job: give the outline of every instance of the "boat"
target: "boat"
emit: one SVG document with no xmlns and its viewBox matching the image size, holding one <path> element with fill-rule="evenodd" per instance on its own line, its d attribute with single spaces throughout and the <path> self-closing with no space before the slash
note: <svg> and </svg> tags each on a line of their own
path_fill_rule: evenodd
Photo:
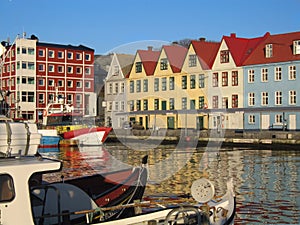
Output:
<svg viewBox="0 0 300 225">
<path fill-rule="evenodd" d="M 41 134 L 38 133 L 37 124 L 26 121 L 20 120 L 13 120 L 3 115 L 0 115 L 0 156 L 4 156 L 7 157 L 20 154 L 27 155 L 32 155 L 36 153 L 40 143 L 41 138 Z"/>
<path fill-rule="evenodd" d="M 68 180 L 62 177 L 60 182 L 47 182 L 43 181 L 43 174 L 51 173 L 51 176 L 55 176 L 52 173 L 61 171 L 62 167 L 62 162 L 58 160 L 47 158 L 38 154 L 35 156 L 25 156 L 21 155 L 17 156 L 2 158 L 0 160 L 0 209 L 1 215 L 0 220 L 0 224 L 63 224 L 65 213 L 74 224 L 82 224 L 81 222 L 86 220 L 86 215 L 82 214 L 72 213 L 77 211 L 88 210 L 96 210 L 102 207 L 111 207 L 115 205 L 130 204 L 142 198 L 148 177 L 147 165 L 147 156 L 143 158 L 142 165 L 134 168 L 121 170 L 103 174 L 98 174 Z M 130 208 L 110 211 L 106 216 L 107 219 L 121 218 L 125 216 L 132 215 L 134 209 Z M 21 213 L 16 217 L 16 212 Z M 94 215 L 99 214 L 94 211 Z M 59 172 L 56 176 L 60 177 Z"/>
<path fill-rule="evenodd" d="M 95 125 L 94 117 L 84 116 L 79 112 L 75 112 L 74 107 L 69 104 L 65 104 L 61 98 L 55 102 L 49 103 L 43 113 L 43 119 L 42 128 L 38 130 L 43 136 L 42 140 L 46 139 L 44 142 L 42 141 L 41 146 L 42 147 L 43 142 L 47 148 L 50 144 L 52 148 L 53 147 L 61 145 L 62 146 L 85 145 L 90 146 L 95 146 L 102 145 L 105 141 L 108 135 L 112 129 L 111 127 L 101 127 Z M 58 132 L 50 135 L 49 130 L 53 130 Z"/>
<path fill-rule="evenodd" d="M 62 162 L 55 159 L 47 158 L 38 154 L 35 156 L 19 156 L 0 158 L 0 213 L 1 211 L 0 223 L 9 225 L 14 224 L 26 225 L 33 224 L 39 225 L 76 224 L 100 224 L 104 225 L 133 224 L 202 224 L 222 225 L 233 222 L 235 210 L 235 199 L 233 189 L 232 181 L 227 184 L 227 192 L 223 197 L 217 198 L 211 198 L 214 195 L 213 186 L 209 181 L 204 178 L 197 181 L 196 187 L 192 188 L 192 196 L 196 198 L 198 204 L 190 205 L 186 204 L 169 206 L 138 214 L 139 208 L 151 204 L 155 204 L 148 201 L 145 202 L 140 199 L 144 191 L 147 174 L 147 168 L 145 164 L 146 156 L 143 160 L 142 167 L 135 167 L 131 173 L 128 170 L 121 173 L 110 173 L 100 179 L 96 177 L 73 179 L 69 181 L 63 179 L 59 182 L 43 182 L 43 176 L 50 173 L 54 177 L 53 173 L 61 171 L 62 167 Z M 101 186 L 101 182 L 108 183 L 112 183 L 111 188 L 108 186 L 105 192 L 98 191 Z M 131 195 L 124 196 L 122 193 L 131 190 Z M 118 182 L 121 174 L 123 177 L 122 182 Z M 162 205 L 161 201 L 156 205 Z M 125 178 L 130 173 L 130 177 Z"/>
</svg>

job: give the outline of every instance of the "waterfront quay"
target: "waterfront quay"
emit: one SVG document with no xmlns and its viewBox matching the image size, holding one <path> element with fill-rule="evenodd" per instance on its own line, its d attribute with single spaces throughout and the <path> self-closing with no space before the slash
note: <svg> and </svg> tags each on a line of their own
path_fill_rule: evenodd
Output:
<svg viewBox="0 0 300 225">
<path fill-rule="evenodd" d="M 191 142 L 197 145 L 204 145 L 211 141 L 211 143 L 215 142 L 219 143 L 222 142 L 222 145 L 236 145 L 240 146 L 245 145 L 264 145 L 262 146 L 271 145 L 274 147 L 274 145 L 292 145 L 296 147 L 300 145 L 300 131 L 260 130 L 253 131 L 239 130 L 206 130 L 184 129 L 178 129 L 174 130 L 166 129 L 161 129 L 157 131 L 153 131 L 152 129 L 142 130 L 135 130 L 115 129 L 110 133 L 108 137 L 107 142 L 124 142 L 148 141 L 148 142 L 160 140 L 162 144 L 176 144 L 180 142 L 185 143 Z"/>
</svg>

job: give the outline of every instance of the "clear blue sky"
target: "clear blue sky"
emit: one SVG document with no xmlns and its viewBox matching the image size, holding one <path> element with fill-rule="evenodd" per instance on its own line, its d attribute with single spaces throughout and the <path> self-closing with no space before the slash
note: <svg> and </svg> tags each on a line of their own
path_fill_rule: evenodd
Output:
<svg viewBox="0 0 300 225">
<path fill-rule="evenodd" d="M 77 45 L 82 44 L 95 49 L 95 54 L 105 54 L 122 46 L 137 42 L 143 42 L 149 40 L 156 40 L 166 42 L 170 42 L 187 38 L 196 39 L 200 37 L 205 37 L 209 40 L 220 41 L 223 35 L 230 35 L 230 33 L 236 33 L 238 37 L 252 37 L 261 36 L 268 32 L 274 34 L 300 31 L 300 0 L 249 0 L 245 1 L 237 0 L 163 0 L 0 0 L 0 40 L 6 40 L 8 36 L 13 41 L 17 34 L 21 34 L 24 30 L 29 38 L 32 33 L 39 37 L 40 41 L 46 42 Z"/>
</svg>

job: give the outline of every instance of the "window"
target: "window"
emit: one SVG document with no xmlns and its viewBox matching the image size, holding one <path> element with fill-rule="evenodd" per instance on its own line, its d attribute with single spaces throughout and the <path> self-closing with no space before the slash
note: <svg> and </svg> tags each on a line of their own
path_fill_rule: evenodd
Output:
<svg viewBox="0 0 300 225">
<path fill-rule="evenodd" d="M 261 71 L 261 81 L 264 82 L 268 82 L 268 69 L 267 68 L 263 68 Z"/>
<path fill-rule="evenodd" d="M 50 72 L 54 72 L 54 65 L 49 65 L 48 68 L 49 73 Z"/>
<path fill-rule="evenodd" d="M 282 105 L 282 92 L 280 91 L 276 91 L 275 94 L 275 105 Z"/>
<path fill-rule="evenodd" d="M 265 49 L 265 57 L 267 58 L 271 58 L 273 55 L 273 48 L 272 44 L 266 44 Z"/>
<path fill-rule="evenodd" d="M 69 59 L 73 59 L 73 53 L 72 52 L 68 52 L 67 55 L 68 60 Z"/>
<path fill-rule="evenodd" d="M 135 70 L 136 73 L 141 73 L 142 71 L 142 62 L 136 62 L 135 67 L 136 72 Z"/>
<path fill-rule="evenodd" d="M 212 96 L 212 108 L 218 108 L 218 96 Z"/>
<path fill-rule="evenodd" d="M 72 104 L 73 102 L 73 95 L 71 94 L 67 94 L 67 102 L 68 104 Z"/>
<path fill-rule="evenodd" d="M 107 110 L 108 111 L 112 111 L 113 107 L 113 102 L 109 101 L 107 105 L 108 105 Z"/>
<path fill-rule="evenodd" d="M 296 78 L 296 67 L 294 64 L 293 66 L 289 66 L 289 80 L 295 80 Z"/>
<path fill-rule="evenodd" d="M 170 77 L 169 80 L 169 90 L 174 90 L 175 86 L 175 84 L 174 77 Z"/>
<path fill-rule="evenodd" d="M 300 54 L 300 40 L 297 40 L 293 42 L 293 54 L 295 55 Z"/>
<path fill-rule="evenodd" d="M 281 67 L 275 67 L 275 81 L 281 81 L 282 79 L 282 72 Z"/>
<path fill-rule="evenodd" d="M 82 67 L 76 67 L 76 74 L 82 74 Z"/>
<path fill-rule="evenodd" d="M 148 100 L 144 99 L 146 100 L 143 100 L 143 110 L 148 110 Z"/>
<path fill-rule="evenodd" d="M 82 54 L 80 53 L 76 53 L 76 60 L 82 60 Z"/>
<path fill-rule="evenodd" d="M 60 51 L 58 51 L 58 57 L 59 59 L 63 59 L 64 57 L 64 52 Z"/>
<path fill-rule="evenodd" d="M 228 108 L 228 97 L 222 97 L 222 108 Z"/>
<path fill-rule="evenodd" d="M 162 58 L 160 61 L 160 70 L 167 70 L 168 68 L 168 62 L 167 58 Z"/>
<path fill-rule="evenodd" d="M 64 81 L 62 80 L 58 80 L 58 87 L 63 87 L 64 85 Z"/>
<path fill-rule="evenodd" d="M 85 54 L 85 59 L 86 61 L 90 61 L 91 59 L 91 54 Z"/>
<path fill-rule="evenodd" d="M 190 78 L 190 87 L 191 89 L 195 89 L 196 87 L 196 76 L 195 75 L 191 75 Z"/>
<path fill-rule="evenodd" d="M 144 79 L 143 82 L 143 90 L 144 92 L 148 92 L 148 79 Z"/>
<path fill-rule="evenodd" d="M 73 73 L 73 66 L 68 66 L 67 69 L 68 74 L 69 73 Z"/>
<path fill-rule="evenodd" d="M 115 65 L 113 69 L 113 76 L 118 76 L 119 74 L 119 66 L 117 65 Z"/>
<path fill-rule="evenodd" d="M 64 67 L 59 65 L 58 68 L 58 73 L 63 73 L 64 71 Z"/>
<path fill-rule="evenodd" d="M 109 83 L 108 94 L 112 94 L 113 92 L 113 83 Z"/>
<path fill-rule="evenodd" d="M 295 105 L 296 103 L 296 91 L 295 90 L 291 90 L 290 92 L 289 90 L 289 104 L 291 105 Z"/>
<path fill-rule="evenodd" d="M 232 95 L 232 108 L 238 108 L 238 96 L 239 95 L 236 94 Z"/>
<path fill-rule="evenodd" d="M 204 96 L 199 96 L 199 109 L 203 109 L 205 104 L 204 101 Z"/>
<path fill-rule="evenodd" d="M 91 75 L 91 68 L 89 67 L 85 67 L 85 75 Z"/>
<path fill-rule="evenodd" d="M 204 88 L 205 86 L 205 79 L 204 81 L 205 77 L 204 74 L 199 74 L 199 88 Z"/>
<path fill-rule="evenodd" d="M 41 93 L 39 95 L 39 103 L 42 103 L 40 104 L 44 103 L 44 95 L 45 94 Z"/>
<path fill-rule="evenodd" d="M 187 109 L 187 99 L 188 98 L 184 97 L 182 99 L 182 109 Z"/>
<path fill-rule="evenodd" d="M 22 54 L 27 54 L 27 50 L 26 47 L 22 47 Z"/>
<path fill-rule="evenodd" d="M 114 85 L 115 85 L 114 92 L 114 93 L 118 93 L 119 91 L 119 83 L 116 82 Z M 88 86 L 88 88 L 89 88 L 89 87 Z"/>
<path fill-rule="evenodd" d="M 136 92 L 141 92 L 141 80 L 137 80 L 136 83 Z"/>
<path fill-rule="evenodd" d="M 268 92 L 262 92 L 262 96 L 261 94 L 262 98 L 261 104 L 264 106 L 268 105 Z"/>
<path fill-rule="evenodd" d="M 35 52 L 34 48 L 28 48 L 28 54 L 30 55 L 34 55 L 34 50 Z"/>
<path fill-rule="evenodd" d="M 170 98 L 169 101 L 169 108 L 170 110 L 174 110 L 175 108 L 175 99 L 174 98 Z"/>
<path fill-rule="evenodd" d="M 26 78 L 28 79 L 28 84 L 35 84 L 35 80 L 34 77 L 30 77 Z"/>
<path fill-rule="evenodd" d="M 182 76 L 182 89 L 187 89 L 187 76 Z"/>
<path fill-rule="evenodd" d="M 114 102 L 114 111 L 119 111 L 119 102 Z"/>
<path fill-rule="evenodd" d="M 254 71 L 255 70 L 251 69 L 249 70 L 248 71 L 248 83 L 254 83 L 255 79 Z"/>
<path fill-rule="evenodd" d="M 130 93 L 134 93 L 134 81 L 130 81 Z"/>
<path fill-rule="evenodd" d="M 124 93 L 125 91 L 125 83 L 123 81 L 121 84 L 121 88 L 120 93 Z"/>
<path fill-rule="evenodd" d="M 67 85 L 69 88 L 73 87 L 73 81 L 72 80 L 68 80 L 67 83 Z"/>
<path fill-rule="evenodd" d="M 248 123 L 251 124 L 255 124 L 255 115 L 249 115 L 248 118 Z"/>
<path fill-rule="evenodd" d="M 121 101 L 121 111 L 124 111 L 125 109 L 125 102 L 123 101 Z"/>
<path fill-rule="evenodd" d="M 54 86 L 54 80 L 50 79 L 49 81 L 48 79 L 48 86 Z"/>
<path fill-rule="evenodd" d="M 41 71 L 45 71 L 45 65 L 43 64 L 39 64 L 38 66 L 38 70 Z"/>
<path fill-rule="evenodd" d="M 35 69 L 34 62 L 28 62 L 28 69 L 30 70 L 34 70 Z"/>
<path fill-rule="evenodd" d="M 48 55 L 49 58 L 54 58 L 54 51 L 53 50 L 49 50 Z"/>
<path fill-rule="evenodd" d="M 162 83 L 162 91 L 166 91 L 167 87 L 167 77 L 166 79 L 165 77 L 161 79 Z"/>
<path fill-rule="evenodd" d="M 0 188 L 1 186 L 0 193 L 0 202 L 5 202 L 12 201 L 15 197 L 15 192 L 13 180 L 11 176 L 7 174 L 1 174 L 0 177 Z"/>
<path fill-rule="evenodd" d="M 27 62 L 22 61 L 22 69 L 27 69 Z"/>
<path fill-rule="evenodd" d="M 82 95 L 80 94 L 76 94 L 76 103 L 78 107 L 82 102 Z"/>
<path fill-rule="evenodd" d="M 136 100 L 136 110 L 139 111 L 141 110 L 141 100 Z"/>
<path fill-rule="evenodd" d="M 255 93 L 251 92 L 252 93 L 248 93 L 248 106 L 254 106 L 255 104 Z"/>
<path fill-rule="evenodd" d="M 191 110 L 195 109 L 196 105 L 196 101 L 193 99 L 191 100 L 190 101 L 190 109 L 193 109 Z"/>
<path fill-rule="evenodd" d="M 232 86 L 238 86 L 238 71 L 232 71 Z"/>
<path fill-rule="evenodd" d="M 213 73 L 212 86 L 214 87 L 218 87 L 218 73 Z"/>
<path fill-rule="evenodd" d="M 223 88 L 224 86 L 228 86 L 228 72 L 222 72 L 222 84 Z"/>
<path fill-rule="evenodd" d="M 220 62 L 223 63 L 228 63 L 229 61 L 229 51 L 227 50 L 224 50 L 220 51 Z"/>
<path fill-rule="evenodd" d="M 129 103 L 130 111 L 134 111 L 134 101 L 132 99 Z"/>
<path fill-rule="evenodd" d="M 282 123 L 283 122 L 283 118 L 282 114 L 276 114 L 275 117 L 275 123 Z"/>
<path fill-rule="evenodd" d="M 196 61 L 197 63 L 196 59 L 196 55 L 194 53 L 193 55 L 189 55 L 189 65 L 188 63 L 189 67 L 195 67 L 196 65 Z"/>
<path fill-rule="evenodd" d="M 38 79 L 38 85 L 40 86 L 44 86 L 45 84 L 44 83 L 44 79 Z"/>
<path fill-rule="evenodd" d="M 21 101 L 24 102 L 34 102 L 34 92 L 32 92 L 22 91 L 21 94 Z"/>
<path fill-rule="evenodd" d="M 76 88 L 82 88 L 82 81 L 76 81 Z"/>
<path fill-rule="evenodd" d="M 159 91 L 159 78 L 155 78 L 154 81 L 154 91 Z"/>
<path fill-rule="evenodd" d="M 159 99 L 154 99 L 154 110 L 159 110 Z"/>
<path fill-rule="evenodd" d="M 40 49 L 39 51 L 38 49 L 38 56 L 43 57 L 45 56 L 45 51 Z"/>
</svg>

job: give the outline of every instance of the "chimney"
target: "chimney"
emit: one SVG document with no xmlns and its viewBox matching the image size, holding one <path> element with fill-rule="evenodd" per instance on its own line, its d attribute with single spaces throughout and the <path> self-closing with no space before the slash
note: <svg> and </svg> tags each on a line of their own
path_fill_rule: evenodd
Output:
<svg viewBox="0 0 300 225">
<path fill-rule="evenodd" d="M 231 33 L 230 37 L 232 38 L 236 38 L 236 33 Z"/>
<path fill-rule="evenodd" d="M 148 51 L 152 51 L 153 50 L 153 46 L 148 46 L 147 49 L 148 47 Z"/>
<path fill-rule="evenodd" d="M 199 41 L 204 42 L 205 42 L 206 38 L 205 37 L 201 37 L 200 36 Z"/>
</svg>

